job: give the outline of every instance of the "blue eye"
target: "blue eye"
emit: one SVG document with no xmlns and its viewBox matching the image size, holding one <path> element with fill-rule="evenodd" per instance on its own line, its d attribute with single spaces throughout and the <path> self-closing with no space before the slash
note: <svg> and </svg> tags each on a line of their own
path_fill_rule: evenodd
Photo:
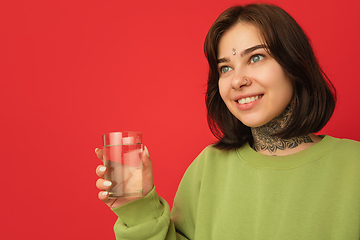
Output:
<svg viewBox="0 0 360 240">
<path fill-rule="evenodd" d="M 253 63 L 261 61 L 261 60 L 265 57 L 259 54 L 255 54 L 257 55 L 253 55 L 250 60 L 251 63 Z"/>
<path fill-rule="evenodd" d="M 220 72 L 223 73 L 225 73 L 231 70 L 232 70 L 232 68 L 228 66 L 224 66 L 220 68 Z"/>
</svg>

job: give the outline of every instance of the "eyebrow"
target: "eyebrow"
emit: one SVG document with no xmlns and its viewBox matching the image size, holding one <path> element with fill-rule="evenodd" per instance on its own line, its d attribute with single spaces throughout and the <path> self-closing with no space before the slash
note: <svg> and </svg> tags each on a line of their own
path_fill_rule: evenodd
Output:
<svg viewBox="0 0 360 240">
<path fill-rule="evenodd" d="M 240 56 L 243 57 L 246 55 L 247 55 L 256 50 L 261 48 L 265 49 L 269 49 L 268 48 L 266 45 L 260 44 L 262 45 L 256 45 L 252 47 L 248 48 L 244 50 L 240 53 Z M 229 62 L 230 61 L 229 58 L 219 58 L 221 59 L 217 59 L 217 63 Z"/>
</svg>

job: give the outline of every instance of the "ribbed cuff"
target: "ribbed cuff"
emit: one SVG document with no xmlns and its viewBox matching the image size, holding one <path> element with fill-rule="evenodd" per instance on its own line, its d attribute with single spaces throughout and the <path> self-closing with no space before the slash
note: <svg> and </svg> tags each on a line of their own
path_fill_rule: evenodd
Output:
<svg viewBox="0 0 360 240">
<path fill-rule="evenodd" d="M 164 212 L 164 207 L 160 201 L 158 196 L 156 192 L 155 185 L 154 188 L 145 196 L 116 208 L 112 209 L 122 222 L 123 222 L 129 227 L 133 227 L 133 226 L 141 224 L 150 220 L 159 218 Z"/>
</svg>

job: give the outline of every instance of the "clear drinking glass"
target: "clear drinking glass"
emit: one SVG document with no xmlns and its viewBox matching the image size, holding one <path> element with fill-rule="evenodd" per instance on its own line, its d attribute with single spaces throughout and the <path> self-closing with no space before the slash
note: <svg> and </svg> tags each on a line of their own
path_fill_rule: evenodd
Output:
<svg viewBox="0 0 360 240">
<path fill-rule="evenodd" d="M 125 131 L 123 132 L 111 132 L 103 135 L 103 162 L 107 169 L 105 176 L 105 179 L 112 182 L 111 188 L 108 190 L 110 198 L 124 197 L 141 196 L 143 195 L 142 179 L 142 134 L 139 132 Z"/>
</svg>

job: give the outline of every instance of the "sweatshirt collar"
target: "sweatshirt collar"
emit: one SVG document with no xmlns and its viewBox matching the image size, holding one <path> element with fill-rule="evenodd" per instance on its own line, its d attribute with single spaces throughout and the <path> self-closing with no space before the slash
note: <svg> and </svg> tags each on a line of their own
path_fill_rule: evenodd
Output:
<svg viewBox="0 0 360 240">
<path fill-rule="evenodd" d="M 302 151 L 292 154 L 284 156 L 271 156 L 262 154 L 257 152 L 251 148 L 249 144 L 247 144 L 240 148 L 236 150 L 237 154 L 243 161 L 252 166 L 261 169 L 290 169 L 299 167 L 303 165 L 320 159 L 326 155 L 334 146 L 339 140 L 339 139 L 326 135 L 322 135 L 323 139 L 316 144 Z"/>
</svg>

